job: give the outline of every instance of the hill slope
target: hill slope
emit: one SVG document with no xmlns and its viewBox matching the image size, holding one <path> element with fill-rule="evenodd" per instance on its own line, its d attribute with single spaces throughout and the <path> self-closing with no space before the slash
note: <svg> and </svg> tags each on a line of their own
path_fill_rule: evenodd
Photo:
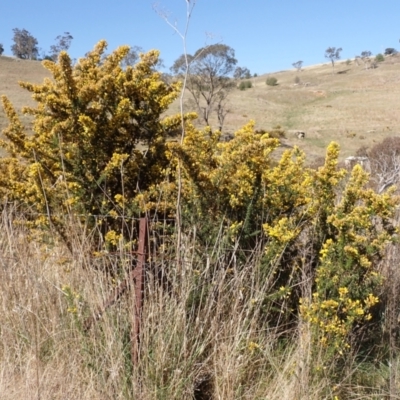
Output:
<svg viewBox="0 0 400 400">
<path fill-rule="evenodd" d="M 276 125 L 281 125 L 288 133 L 288 144 L 297 145 L 308 152 L 310 159 L 323 155 L 327 144 L 335 139 L 342 147 L 342 158 L 352 154 L 361 146 L 370 146 L 386 137 L 400 135 L 400 115 L 397 111 L 397 103 L 400 93 L 400 57 L 387 57 L 385 61 L 378 64 L 378 68 L 366 70 L 363 66 L 359 66 L 353 61 L 348 65 L 344 62 L 336 63 L 334 74 L 329 63 L 304 68 L 301 72 L 290 70 L 270 74 L 278 79 L 278 86 L 272 87 L 265 85 L 267 75 L 252 78 L 253 87 L 244 91 L 235 90 L 230 94 L 228 105 L 230 112 L 226 118 L 225 127 L 226 132 L 232 132 L 253 118 L 258 128 L 267 130 Z M 17 82 L 21 80 L 39 83 L 49 74 L 42 66 L 40 62 L 20 60 L 0 56 L 0 94 L 6 94 L 18 108 L 32 103 L 29 93 L 19 87 Z M 306 132 L 306 138 L 302 141 L 290 135 L 290 130 L 302 130 Z M 4 113 L 0 110 L 0 129 L 4 128 L 7 122 L 4 117 Z M 177 112 L 179 108 L 177 101 L 170 109 L 171 113 Z M 301 81 L 298 85 L 294 83 L 297 75 Z"/>
</svg>

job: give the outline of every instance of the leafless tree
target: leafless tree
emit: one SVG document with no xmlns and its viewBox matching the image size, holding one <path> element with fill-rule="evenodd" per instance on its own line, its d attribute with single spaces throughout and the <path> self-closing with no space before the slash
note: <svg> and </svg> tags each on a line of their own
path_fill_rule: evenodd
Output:
<svg viewBox="0 0 400 400">
<path fill-rule="evenodd" d="M 340 53 L 342 50 L 342 48 L 330 47 L 328 47 L 325 52 L 325 57 L 330 59 L 332 64 L 332 74 L 334 73 L 334 69 L 335 61 L 340 59 Z"/>
<path fill-rule="evenodd" d="M 394 185 L 399 185 L 400 181 L 400 137 L 389 137 L 372 147 L 370 150 L 363 148 L 359 150 L 357 155 L 363 155 L 368 157 L 369 159 L 371 171 L 371 180 L 374 185 L 377 192 L 382 193 L 390 187 Z"/>
<path fill-rule="evenodd" d="M 13 30 L 14 34 L 13 39 L 14 44 L 11 47 L 13 55 L 19 58 L 24 59 L 37 59 L 39 51 L 38 47 L 38 43 L 37 39 L 30 34 L 27 30 L 23 29 L 14 28 Z"/>
</svg>

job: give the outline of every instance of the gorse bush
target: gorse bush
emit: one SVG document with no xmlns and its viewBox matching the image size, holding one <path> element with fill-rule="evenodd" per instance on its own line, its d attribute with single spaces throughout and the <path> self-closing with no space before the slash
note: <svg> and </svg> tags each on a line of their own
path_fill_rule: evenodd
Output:
<svg viewBox="0 0 400 400">
<path fill-rule="evenodd" d="M 40 225 L 49 223 L 62 234 L 62 223 L 57 214 L 74 213 L 88 215 L 110 215 L 114 217 L 138 215 L 141 210 L 137 199 L 141 192 L 163 179 L 163 171 L 167 165 L 165 154 L 166 139 L 179 129 L 181 122 L 180 116 L 161 118 L 162 114 L 179 93 L 180 85 L 176 83 L 166 84 L 155 69 L 158 59 L 158 51 L 152 51 L 141 56 L 141 60 L 133 67 L 122 69 L 121 62 L 129 51 L 129 47 L 123 46 L 103 58 L 107 42 L 101 41 L 92 52 L 73 66 L 67 53 L 61 52 L 58 62 L 44 61 L 43 65 L 52 73 L 52 79 L 47 79 L 40 85 L 21 83 L 22 87 L 31 92 L 38 106 L 23 108 L 24 113 L 33 116 L 33 134 L 23 127 L 9 100 L 3 95 L 3 105 L 11 125 L 3 132 L 6 139 L 0 143 L 10 156 L 0 159 L 0 169 L 3 177 L 0 193 L 11 201 L 15 201 L 38 216 L 36 222 Z"/>
<path fill-rule="evenodd" d="M 266 84 L 269 86 L 275 86 L 279 83 L 278 82 L 277 78 L 273 77 L 269 77 L 268 79 L 267 77 Z"/>
</svg>

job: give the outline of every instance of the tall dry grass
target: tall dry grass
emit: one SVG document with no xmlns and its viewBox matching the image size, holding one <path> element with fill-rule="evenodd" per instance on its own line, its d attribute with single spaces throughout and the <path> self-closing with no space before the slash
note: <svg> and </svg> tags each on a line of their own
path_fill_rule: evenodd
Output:
<svg viewBox="0 0 400 400">
<path fill-rule="evenodd" d="M 131 363 L 131 330 L 135 298 L 132 291 L 123 296 L 120 301 L 106 310 L 101 319 L 86 332 L 84 322 L 103 305 L 110 293 L 124 277 L 124 266 L 132 255 L 123 251 L 98 257 L 92 255 L 92 243 L 83 226 L 72 221 L 69 230 L 75 251 L 73 255 L 49 233 L 46 237 L 35 237 L 22 225 L 15 224 L 15 210 L 8 206 L 1 213 L 0 240 L 0 288 L 1 294 L 0 331 L 0 398 L 5 400 L 26 399 L 180 399 L 270 399 L 301 399 L 350 398 L 357 399 L 398 398 L 397 376 L 400 371 L 395 340 L 391 349 L 391 365 L 352 359 L 342 367 L 348 372 L 342 382 L 333 384 L 333 369 L 315 373 L 319 358 L 324 359 L 324 349 L 311 349 L 310 326 L 301 320 L 286 331 L 262 322 L 271 305 L 261 301 L 270 288 L 271 278 L 259 275 L 259 264 L 263 250 L 262 245 L 244 260 L 237 257 L 233 250 L 228 258 L 218 240 L 199 254 L 195 230 L 184 236 L 182 251 L 183 268 L 177 268 L 167 248 L 153 259 L 147 274 L 138 365 Z M 311 293 L 310 283 L 305 279 L 302 294 Z M 100 267 L 104 264 L 112 274 L 106 272 Z"/>
</svg>

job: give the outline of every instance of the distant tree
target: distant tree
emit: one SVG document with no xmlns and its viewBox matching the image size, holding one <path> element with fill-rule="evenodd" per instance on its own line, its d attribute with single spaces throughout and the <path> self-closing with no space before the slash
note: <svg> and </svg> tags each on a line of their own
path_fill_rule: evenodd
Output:
<svg viewBox="0 0 400 400">
<path fill-rule="evenodd" d="M 299 60 L 301 61 L 294 62 L 292 65 L 293 67 L 297 69 L 298 72 L 301 71 L 302 65 L 303 65 L 303 61 Z"/>
<path fill-rule="evenodd" d="M 14 56 L 23 59 L 37 59 L 39 51 L 38 47 L 38 43 L 37 39 L 30 34 L 27 30 L 23 29 L 13 28 L 14 35 L 12 39 L 14 43 L 11 47 L 11 50 Z"/>
<path fill-rule="evenodd" d="M 362 52 L 360 57 L 364 64 L 365 68 L 366 69 L 370 68 L 371 64 L 370 66 L 371 61 L 370 58 L 372 54 L 372 52 L 370 51 L 364 51 Z"/>
<path fill-rule="evenodd" d="M 361 53 L 361 58 L 369 58 L 372 54 L 372 52 L 370 51 L 364 51 L 362 52 Z"/>
<path fill-rule="evenodd" d="M 122 61 L 122 66 L 125 67 L 129 66 L 133 66 L 138 62 L 140 58 L 139 54 L 144 52 L 143 48 L 139 46 L 132 46 L 129 51 Z"/>
<path fill-rule="evenodd" d="M 335 61 L 340 59 L 340 53 L 342 50 L 342 48 L 330 47 L 328 47 L 325 52 L 325 57 L 330 59 L 332 64 L 332 75 L 334 72 L 334 67 Z"/>
<path fill-rule="evenodd" d="M 392 55 L 397 54 L 397 50 L 393 48 L 386 48 L 384 52 L 385 55 Z"/>
<path fill-rule="evenodd" d="M 235 72 L 234 70 L 233 77 L 236 79 L 249 79 L 251 78 L 251 74 L 249 69 L 245 67 L 236 67 Z"/>
<path fill-rule="evenodd" d="M 4 51 L 4 47 L 2 43 L 0 43 L 0 55 L 2 55 Z"/>
<path fill-rule="evenodd" d="M 219 129 L 222 130 L 223 124 L 228 111 L 226 108 L 226 100 L 230 91 L 236 86 L 235 81 L 231 79 L 237 63 L 234 49 L 224 44 L 215 44 L 201 48 L 196 51 L 194 55 L 182 55 L 176 60 L 171 68 L 172 72 L 179 77 L 184 77 L 186 70 L 186 59 L 189 67 L 186 87 L 191 94 L 196 107 L 207 126 L 210 126 L 210 115 L 215 111 L 217 115 L 219 124 Z"/>
<path fill-rule="evenodd" d="M 60 52 L 63 51 L 67 51 L 69 48 L 73 39 L 73 36 L 68 32 L 64 32 L 64 34 L 62 35 L 58 35 L 55 39 L 57 44 L 50 46 L 50 58 L 54 61 L 56 61 Z"/>
</svg>

